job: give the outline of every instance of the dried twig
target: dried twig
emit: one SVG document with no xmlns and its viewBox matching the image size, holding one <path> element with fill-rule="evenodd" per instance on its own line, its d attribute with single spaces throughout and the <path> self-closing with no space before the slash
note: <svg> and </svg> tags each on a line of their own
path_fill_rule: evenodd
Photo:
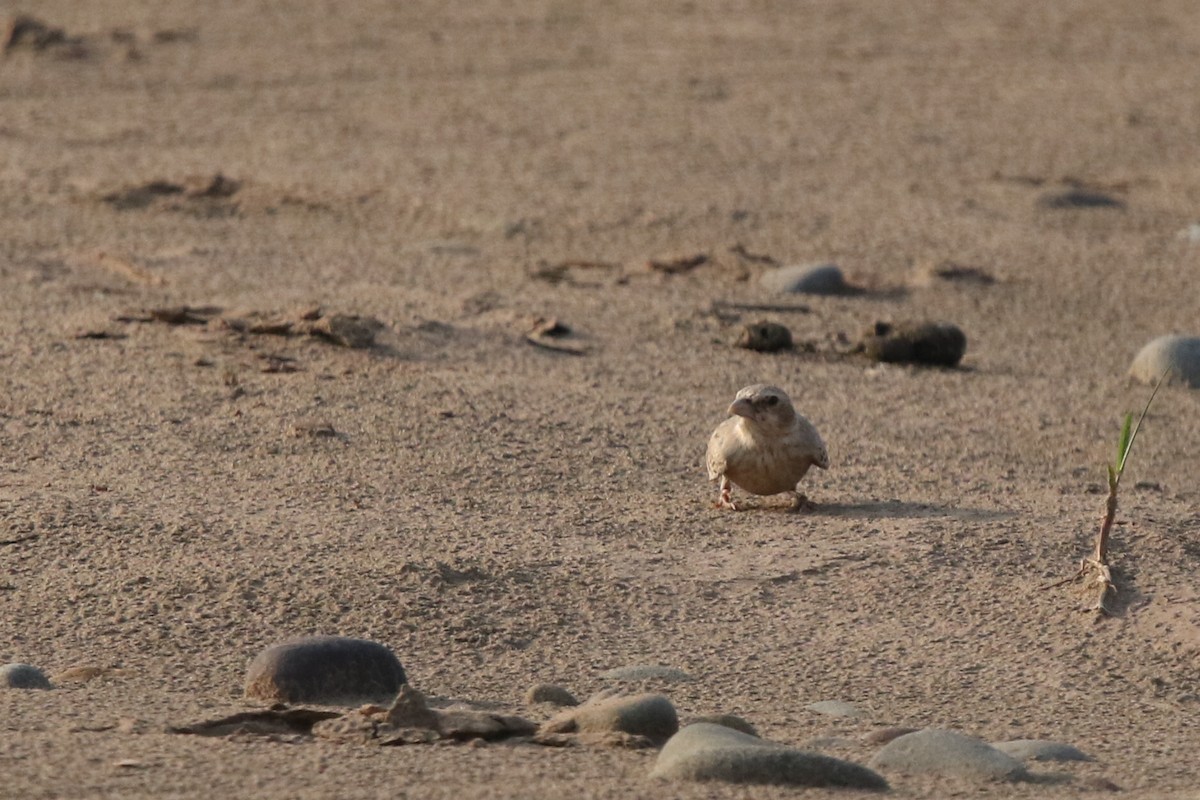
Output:
<svg viewBox="0 0 1200 800">
<path fill-rule="evenodd" d="M 645 263 L 649 270 L 656 271 L 671 275 L 685 273 L 708 262 L 709 258 L 708 253 L 695 253 L 683 255 L 655 258 L 651 258 Z"/>
<path fill-rule="evenodd" d="M 729 252 L 744 260 L 756 263 L 761 263 L 770 266 L 779 266 L 780 262 L 776 259 L 768 254 L 761 254 L 750 252 L 739 241 L 729 248 Z"/>
</svg>

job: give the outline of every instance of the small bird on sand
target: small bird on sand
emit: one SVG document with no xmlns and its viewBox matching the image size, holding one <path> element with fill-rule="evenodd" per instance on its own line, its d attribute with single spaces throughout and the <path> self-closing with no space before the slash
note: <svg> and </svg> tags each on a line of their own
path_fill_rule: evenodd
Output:
<svg viewBox="0 0 1200 800">
<path fill-rule="evenodd" d="M 720 481 L 720 495 L 716 507 L 740 510 L 732 498 L 732 484 L 752 494 L 765 496 L 786 492 L 795 492 L 798 509 L 806 499 L 795 487 L 812 465 L 828 470 L 829 462 L 826 447 L 816 429 L 808 419 L 796 412 L 787 393 L 775 386 L 756 384 L 741 389 L 728 409 L 730 416 L 715 429 L 708 443 L 706 462 L 709 479 Z"/>
</svg>

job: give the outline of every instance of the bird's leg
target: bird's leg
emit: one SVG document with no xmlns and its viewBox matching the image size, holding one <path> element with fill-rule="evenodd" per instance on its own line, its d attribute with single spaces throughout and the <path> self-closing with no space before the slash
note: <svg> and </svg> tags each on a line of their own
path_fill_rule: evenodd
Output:
<svg viewBox="0 0 1200 800">
<path fill-rule="evenodd" d="M 732 485 L 728 478 L 723 475 L 720 478 L 720 493 L 718 502 L 714 505 L 718 508 L 727 508 L 734 511 L 740 510 L 737 505 L 732 499 Z"/>
<path fill-rule="evenodd" d="M 790 511 L 797 513 L 812 510 L 815 506 L 807 497 L 804 493 L 794 489 L 793 493 L 793 503 Z"/>
</svg>

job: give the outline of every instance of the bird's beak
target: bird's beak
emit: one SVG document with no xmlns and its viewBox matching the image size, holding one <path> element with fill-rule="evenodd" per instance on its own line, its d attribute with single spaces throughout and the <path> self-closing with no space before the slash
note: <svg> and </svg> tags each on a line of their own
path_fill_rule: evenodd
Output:
<svg viewBox="0 0 1200 800">
<path fill-rule="evenodd" d="M 741 398 L 734 401 L 729 407 L 727 411 L 730 415 L 734 415 L 748 418 L 753 416 L 753 407 L 749 399 L 745 398 Z"/>
</svg>

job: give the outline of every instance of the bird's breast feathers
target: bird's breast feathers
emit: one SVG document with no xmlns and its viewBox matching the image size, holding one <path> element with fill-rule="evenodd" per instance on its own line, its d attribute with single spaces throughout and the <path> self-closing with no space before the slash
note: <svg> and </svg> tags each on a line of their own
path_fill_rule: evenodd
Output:
<svg viewBox="0 0 1200 800">
<path fill-rule="evenodd" d="M 710 480 L 724 475 L 745 490 L 755 494 L 772 494 L 792 490 L 813 464 L 825 470 L 829 467 L 827 450 L 818 433 L 808 420 L 798 416 L 793 426 L 782 434 L 771 435 L 747 425 L 739 418 L 728 419 L 719 426 L 710 439 L 706 461 Z"/>
</svg>

